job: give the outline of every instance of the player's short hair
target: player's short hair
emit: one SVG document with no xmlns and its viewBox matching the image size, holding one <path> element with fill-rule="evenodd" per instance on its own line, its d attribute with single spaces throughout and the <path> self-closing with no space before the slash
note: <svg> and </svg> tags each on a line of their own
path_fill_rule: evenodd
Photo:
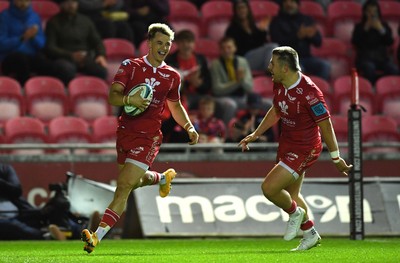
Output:
<svg viewBox="0 0 400 263">
<path fill-rule="evenodd" d="M 168 36 L 170 38 L 170 42 L 174 40 L 174 32 L 168 25 L 161 23 L 154 23 L 150 25 L 148 29 L 148 40 L 152 40 L 155 36 L 156 33 L 159 32 L 163 34 Z"/>
<path fill-rule="evenodd" d="M 272 52 L 272 55 L 276 55 L 277 57 L 278 62 L 283 65 L 287 65 L 292 71 L 301 71 L 298 54 L 294 49 L 288 46 L 279 46 L 281 47 L 274 48 Z"/>
</svg>

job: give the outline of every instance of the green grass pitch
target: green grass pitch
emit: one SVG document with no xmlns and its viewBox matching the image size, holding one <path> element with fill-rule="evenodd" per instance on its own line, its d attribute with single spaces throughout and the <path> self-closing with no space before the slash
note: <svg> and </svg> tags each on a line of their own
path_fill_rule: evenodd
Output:
<svg viewBox="0 0 400 263">
<path fill-rule="evenodd" d="M 51 262 L 63 262 L 67 263 L 74 262 L 84 263 L 91 262 L 101 263 L 106 262 L 147 262 L 156 263 L 160 262 L 177 263 L 190 262 L 219 263 L 230 262 L 250 263 L 267 262 L 311 263 L 315 262 L 322 263 L 338 262 L 343 263 L 349 262 L 354 263 L 365 262 L 388 263 L 400 262 L 400 238 L 373 238 L 357 241 L 346 238 L 323 238 L 321 246 L 308 251 L 298 252 L 290 252 L 290 249 L 297 246 L 299 239 L 288 242 L 280 238 L 225 238 L 219 239 L 215 238 L 199 239 L 155 239 L 115 240 L 105 239 L 89 256 L 83 249 L 83 243 L 79 241 L 0 241 L 0 262 L 14 263 L 25 262 L 38 262 L 42 263 Z"/>
</svg>

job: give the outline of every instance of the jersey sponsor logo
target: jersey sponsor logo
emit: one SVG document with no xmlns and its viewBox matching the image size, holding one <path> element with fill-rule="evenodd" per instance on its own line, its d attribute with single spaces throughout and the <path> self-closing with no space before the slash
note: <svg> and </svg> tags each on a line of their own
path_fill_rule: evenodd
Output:
<svg viewBox="0 0 400 263">
<path fill-rule="evenodd" d="M 141 154 L 139 153 L 144 151 L 144 148 L 140 146 L 141 147 L 136 147 L 135 149 L 131 149 L 130 152 L 131 154 L 136 155 Z"/>
<path fill-rule="evenodd" d="M 157 71 L 159 74 L 160 75 L 164 78 L 169 78 L 170 76 L 170 74 L 165 74 L 159 71 Z"/>
<path fill-rule="evenodd" d="M 300 95 L 303 94 L 303 89 L 301 88 L 296 88 L 296 93 Z"/>
<path fill-rule="evenodd" d="M 311 105 L 315 104 L 320 101 L 317 99 L 319 98 L 313 98 L 312 100 L 308 101 L 308 104 Z"/>
<path fill-rule="evenodd" d="M 311 100 L 315 98 L 315 96 L 313 92 L 309 92 L 308 95 L 307 94 L 305 98 L 308 100 Z"/>
<path fill-rule="evenodd" d="M 288 104 L 287 106 L 286 101 L 281 101 L 277 104 L 280 106 L 281 110 L 281 112 L 285 114 L 286 115 L 288 115 L 287 109 L 288 111 Z"/>
<path fill-rule="evenodd" d="M 286 159 L 290 160 L 288 161 L 293 161 L 298 158 L 298 155 L 292 152 L 288 152 L 286 155 Z"/>
<path fill-rule="evenodd" d="M 143 72 L 145 72 L 147 68 L 146 67 L 142 67 Z"/>
<path fill-rule="evenodd" d="M 131 60 L 129 59 L 127 59 L 123 61 L 122 64 L 122 65 L 127 66 L 125 65 L 130 65 L 131 64 Z"/>
<path fill-rule="evenodd" d="M 281 116 L 282 124 L 283 124 L 290 127 L 294 127 L 296 126 L 296 122 L 292 120 L 282 117 Z"/>
<path fill-rule="evenodd" d="M 293 97 L 289 95 L 291 94 L 287 94 L 288 97 L 290 102 L 294 102 L 296 99 L 296 97 Z"/>
<path fill-rule="evenodd" d="M 317 104 L 312 106 L 311 108 L 313 112 L 315 115 L 316 116 L 320 116 L 326 113 L 327 111 L 324 106 L 322 102 L 320 102 Z"/>
</svg>

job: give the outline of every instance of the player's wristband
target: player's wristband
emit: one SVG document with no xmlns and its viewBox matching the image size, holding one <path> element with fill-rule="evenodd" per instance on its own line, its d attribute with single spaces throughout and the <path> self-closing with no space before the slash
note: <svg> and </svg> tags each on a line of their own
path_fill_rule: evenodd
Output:
<svg viewBox="0 0 400 263">
<path fill-rule="evenodd" d="M 188 122 L 184 125 L 184 129 L 187 131 L 192 128 L 194 128 L 192 124 L 190 123 L 192 122 Z"/>
<path fill-rule="evenodd" d="M 330 152 L 331 157 L 333 162 L 336 163 L 340 162 L 340 154 L 338 150 L 336 151 Z"/>
</svg>

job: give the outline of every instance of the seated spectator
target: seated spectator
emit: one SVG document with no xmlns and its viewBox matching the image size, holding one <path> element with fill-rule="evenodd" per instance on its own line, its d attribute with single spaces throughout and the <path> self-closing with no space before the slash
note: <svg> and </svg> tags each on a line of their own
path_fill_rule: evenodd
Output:
<svg viewBox="0 0 400 263">
<path fill-rule="evenodd" d="M 236 47 L 235 40 L 230 37 L 224 37 L 219 43 L 221 56 L 211 62 L 210 70 L 212 81 L 212 95 L 216 97 L 218 104 L 224 110 L 217 109 L 217 112 L 222 112 L 224 116 L 217 116 L 220 118 L 227 124 L 235 115 L 238 108 L 243 109 L 246 104 L 246 95 L 251 92 L 253 87 L 253 80 L 250 68 L 247 61 L 244 57 L 236 55 Z"/>
<path fill-rule="evenodd" d="M 201 99 L 199 103 L 199 107 L 198 114 L 195 120 L 192 121 L 194 126 L 199 134 L 199 143 L 213 143 L 220 144 L 225 142 L 226 132 L 226 127 L 223 121 L 215 116 L 215 109 L 216 103 L 213 97 L 207 96 Z"/>
<path fill-rule="evenodd" d="M 238 112 L 234 121 L 229 128 L 229 132 L 230 136 L 229 141 L 235 142 L 239 142 L 246 136 L 255 130 L 264 118 L 266 111 L 271 107 L 266 105 L 266 104 L 262 102 L 262 97 L 257 94 L 253 93 L 248 95 L 247 100 L 247 108 Z M 266 133 L 259 137 L 259 139 L 255 142 L 275 142 L 275 137 L 272 129 L 268 129 Z"/>
<path fill-rule="evenodd" d="M 395 75 L 399 74 L 399 69 L 394 60 L 390 55 L 389 50 L 394 41 L 391 28 L 382 18 L 379 3 L 375 0 L 369 0 L 363 5 L 362 14 L 362 20 L 355 25 L 352 36 L 352 43 L 356 50 L 356 66 L 361 75 L 368 79 L 373 85 L 379 77 L 386 75 Z"/>
<path fill-rule="evenodd" d="M 75 77 L 77 73 L 99 77 L 105 80 L 107 79 L 107 62 L 105 56 L 105 48 L 93 22 L 86 16 L 78 13 L 78 0 L 57 0 L 60 6 L 60 12 L 49 20 L 46 27 L 47 44 L 46 48 L 50 58 L 54 59 L 57 67 L 63 72 L 59 77 L 66 85 Z"/>
<path fill-rule="evenodd" d="M 322 37 L 315 22 L 311 16 L 305 15 L 299 12 L 299 0 L 283 0 L 281 5 L 279 14 L 273 18 L 270 24 L 270 28 L 271 40 L 277 43 L 281 46 L 289 46 L 295 49 L 298 53 L 302 70 L 303 71 L 311 75 L 315 75 L 329 81 L 330 77 L 331 66 L 329 62 L 323 59 L 317 57 L 313 57 L 311 53 L 311 45 L 318 47 L 322 45 Z"/>
<path fill-rule="evenodd" d="M 42 27 L 42 22 L 38 14 L 33 11 L 30 0 L 11 0 L 9 8 L 0 13 L 0 59 L 2 71 L 4 75 L 9 76 L 17 80 L 23 86 L 28 78 L 33 74 L 42 75 L 54 75 L 54 66 L 51 60 L 47 59 L 41 50 L 44 48 L 46 39 Z"/>
<path fill-rule="evenodd" d="M 268 43 L 268 35 L 267 31 L 258 27 L 255 21 L 248 0 L 233 0 L 233 17 L 225 33 L 225 35 L 233 38 L 237 46 L 237 55 L 245 57 L 249 64 L 252 71 L 262 71 L 266 72 L 274 48 L 278 46 L 276 43 Z"/>
<path fill-rule="evenodd" d="M 134 43 L 134 37 L 132 29 L 127 21 L 129 17 L 128 13 L 125 12 L 124 1 L 122 0 L 79 0 L 79 12 L 91 18 L 95 25 L 102 39 L 109 38 L 122 38 Z"/>
<path fill-rule="evenodd" d="M 182 30 L 176 34 L 174 40 L 177 47 L 176 51 L 168 56 L 165 62 L 180 72 L 182 80 L 181 87 L 181 96 L 186 97 L 190 109 L 197 109 L 199 99 L 203 96 L 211 93 L 211 78 L 206 58 L 202 55 L 194 52 L 195 46 L 195 36 L 191 30 Z"/>
<path fill-rule="evenodd" d="M 128 22 L 130 23 L 135 39 L 135 46 L 139 47 L 143 40 L 147 39 L 146 38 L 148 26 L 153 23 L 163 23 L 168 24 L 167 16 L 169 15 L 170 9 L 169 1 L 161 0 L 125 0 L 125 10 L 129 13 L 129 18 Z"/>
<path fill-rule="evenodd" d="M 59 228 L 55 225 L 47 225 L 42 214 L 41 210 L 35 208 L 27 202 L 27 201 L 22 195 L 22 188 L 18 177 L 13 167 L 6 164 L 0 164 L 0 240 L 43 240 L 50 236 L 54 239 L 60 240 L 64 240 L 65 236 L 61 232 Z"/>
</svg>

